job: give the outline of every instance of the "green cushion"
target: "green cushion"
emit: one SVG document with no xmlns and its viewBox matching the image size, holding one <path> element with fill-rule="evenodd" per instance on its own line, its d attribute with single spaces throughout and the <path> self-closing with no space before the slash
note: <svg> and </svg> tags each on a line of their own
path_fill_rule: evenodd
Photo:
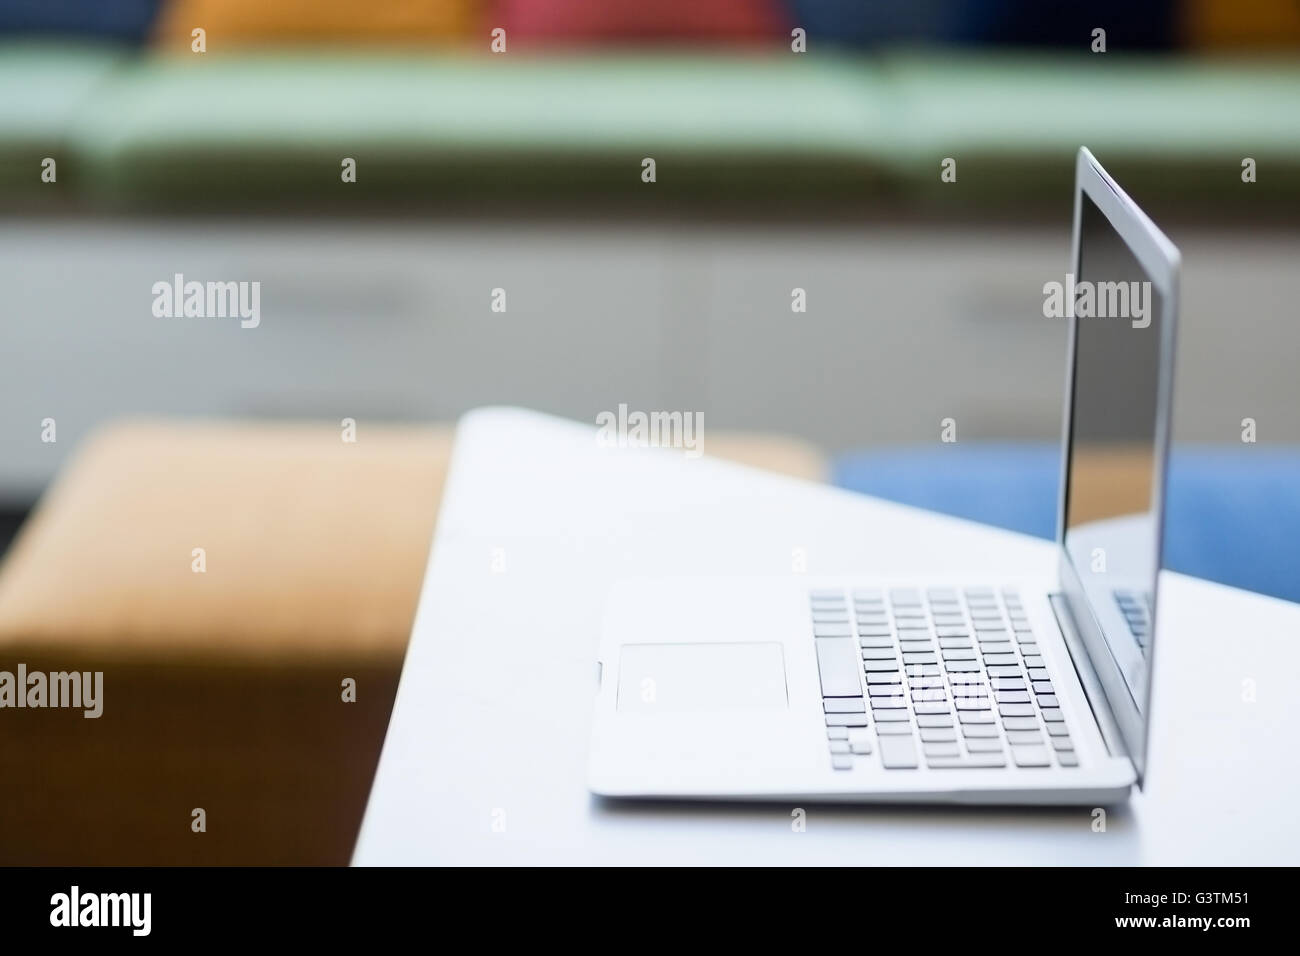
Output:
<svg viewBox="0 0 1300 956">
<path fill-rule="evenodd" d="M 8 40 L 0 42 L 0 153 L 0 192 L 29 194 L 64 195 L 73 187 L 78 172 L 78 155 L 69 146 L 68 138 L 75 118 L 107 76 L 122 63 L 127 55 L 123 48 L 110 45 L 77 45 Z M 56 160 L 57 184 L 41 183 L 41 163 L 46 156 Z"/>
<path fill-rule="evenodd" d="M 640 177 L 643 157 L 656 159 L 657 190 L 742 191 L 784 180 L 786 186 L 830 190 L 871 188 L 875 133 L 883 120 L 877 89 L 857 62 L 830 58 L 702 57 L 386 57 L 334 57 L 273 55 L 214 58 L 152 58 L 106 83 L 77 126 L 77 140 L 97 171 L 97 184 L 111 193 L 129 198 L 312 195 L 335 189 L 342 199 L 386 192 L 412 199 L 431 195 L 570 187 L 648 195 Z M 345 187 L 339 182 L 342 157 L 358 160 L 358 182 Z"/>
<path fill-rule="evenodd" d="M 615 197 L 660 203 L 667 197 L 743 197 L 752 203 L 815 195 L 838 202 L 892 191 L 923 203 L 1068 201 L 1075 150 L 1086 143 L 1141 200 L 1216 198 L 1256 209 L 1300 190 L 1300 68 L 1281 64 L 1077 55 L 889 53 L 876 57 L 775 54 L 516 56 L 304 54 L 279 51 L 235 56 L 144 56 L 125 61 L 120 51 L 0 45 L 0 88 L 32 92 L 0 98 L 0 190 L 39 188 L 39 158 L 60 156 L 60 181 L 112 202 L 165 204 L 262 202 L 330 197 L 340 203 L 388 197 L 397 203 L 516 196 Z M 1241 159 L 1256 158 L 1260 182 L 1247 188 L 1240 181 Z M 358 183 L 340 183 L 342 157 L 358 160 Z M 658 181 L 652 188 L 641 183 L 641 160 L 655 158 Z M 940 181 L 940 161 L 958 159 L 957 184 Z"/>
<path fill-rule="evenodd" d="M 1280 191 L 1300 192 L 1300 72 L 1293 63 L 1199 61 L 1189 58 L 1139 58 L 1113 54 L 987 56 L 894 53 L 880 64 L 899 133 L 890 151 L 878 158 L 915 193 L 935 201 L 1033 193 L 1069 196 L 1078 146 L 1086 144 L 1135 195 L 1140 189 L 1185 197 L 1189 189 L 1201 198 L 1221 197 L 1256 201 Z M 945 157 L 957 158 L 957 188 L 940 180 L 940 162 Z M 1240 179 L 1243 157 L 1257 160 L 1259 182 L 1247 188 Z"/>
</svg>

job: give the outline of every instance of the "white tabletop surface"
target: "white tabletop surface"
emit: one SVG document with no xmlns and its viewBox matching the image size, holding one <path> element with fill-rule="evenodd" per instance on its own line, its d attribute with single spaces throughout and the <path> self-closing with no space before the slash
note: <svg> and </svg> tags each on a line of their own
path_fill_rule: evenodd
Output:
<svg viewBox="0 0 1300 956">
<path fill-rule="evenodd" d="M 877 576 L 967 574 L 978 582 L 1053 572 L 1055 556 L 1048 542 L 711 459 L 661 451 L 599 448 L 593 429 L 521 410 L 485 408 L 462 420 L 438 529 L 388 734 L 354 857 L 355 864 L 1300 864 L 1300 606 L 1167 572 L 1161 578 L 1150 761 L 1146 791 L 1107 811 L 1105 832 L 1096 832 L 1090 808 L 806 807 L 806 829 L 792 829 L 791 806 L 778 805 L 603 802 L 585 790 L 585 776 L 599 624 L 608 587 L 621 577 L 649 575 L 729 576 L 791 573 L 794 548 L 804 549 L 808 573 Z"/>
</svg>

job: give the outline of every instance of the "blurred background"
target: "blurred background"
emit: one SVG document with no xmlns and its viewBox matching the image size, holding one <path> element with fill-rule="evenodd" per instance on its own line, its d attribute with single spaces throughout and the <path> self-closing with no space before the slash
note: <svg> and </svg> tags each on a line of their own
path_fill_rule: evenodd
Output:
<svg viewBox="0 0 1300 956">
<path fill-rule="evenodd" d="M 85 779 L 33 790 L 8 814 L 32 835 L 10 862 L 344 862 L 395 683 L 436 499 L 410 521 L 368 522 L 376 549 L 408 533 L 411 553 L 394 593 L 358 595 L 393 605 L 386 653 L 362 657 L 379 687 L 361 727 L 293 709 L 267 689 L 260 716 L 198 753 L 206 729 L 179 728 L 146 759 L 137 744 L 174 702 L 249 694 L 244 673 L 283 632 L 258 629 L 219 691 L 205 649 L 229 646 L 248 592 L 212 587 L 203 604 L 126 552 L 187 521 L 183 499 L 160 511 L 154 482 L 187 463 L 234 486 L 292 473 L 300 491 L 330 472 L 330 457 L 266 465 L 269 445 L 229 440 L 218 463 L 195 465 L 212 442 L 187 443 L 203 420 L 275 428 L 355 420 L 361 429 L 406 424 L 428 487 L 441 478 L 425 431 L 482 404 L 519 404 L 590 422 L 604 409 L 695 410 L 737 458 L 1044 536 L 1053 534 L 1066 328 L 1042 316 L 1044 282 L 1062 280 L 1068 263 L 1074 153 L 1086 144 L 1184 252 L 1168 557 L 1174 569 L 1299 601 L 1300 469 L 1300 5 L 1293 0 L 1113 0 L 1067 5 L 1018 0 L 661 0 L 655 3 L 571 0 L 3 0 L 0 28 L 0 551 L 27 525 L 0 573 L 0 646 L 34 659 L 51 647 L 118 663 L 129 646 L 134 686 L 171 688 L 137 713 L 112 758 L 153 768 L 150 788 L 84 802 Z M 126 825 L 122 807 L 186 801 L 223 746 L 242 770 L 226 798 L 243 829 L 194 848 L 150 817 Z M 152 285 L 179 273 L 190 279 L 261 282 L 261 323 L 154 317 Z M 263 618 L 316 620 L 321 589 L 357 586 L 315 576 L 301 586 L 314 611 L 298 614 L 287 594 L 257 595 Z M 312 768 L 283 758 L 307 726 L 329 740 L 352 734 L 346 755 L 323 751 Z M 55 847 L 33 821 L 52 805 L 99 824 Z M 266 529 L 250 501 L 215 494 L 199 519 Z M 350 502 L 390 498 L 398 451 L 346 491 Z M 144 417 L 169 424 L 108 439 L 78 464 L 86 440 L 117 421 Z M 181 644 L 197 655 L 182 678 L 158 664 Z M 72 490 L 47 501 L 32 511 L 59 475 Z M 946 418 L 956 421 L 956 444 L 939 442 Z M 85 756 L 103 744 L 77 728 Z M 792 312 L 792 290 L 805 290 L 806 312 Z M 506 290 L 507 311 L 492 311 L 494 289 Z M 314 530 L 312 550 L 337 554 Z M 104 612 L 127 593 L 131 611 Z M 321 686 L 338 684 L 328 659 Z"/>
</svg>

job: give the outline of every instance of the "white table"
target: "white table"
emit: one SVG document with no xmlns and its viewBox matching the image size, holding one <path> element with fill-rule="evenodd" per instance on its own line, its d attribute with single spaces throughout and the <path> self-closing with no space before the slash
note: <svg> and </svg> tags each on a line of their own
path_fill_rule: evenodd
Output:
<svg viewBox="0 0 1300 956">
<path fill-rule="evenodd" d="M 485 409 L 463 419 L 437 534 L 388 735 L 354 856 L 355 864 L 1297 864 L 1300 856 L 1300 606 L 1166 572 L 1161 581 L 1149 784 L 1128 806 L 1109 808 L 1105 832 L 1095 832 L 1089 809 L 806 807 L 806 830 L 796 833 L 784 805 L 633 804 L 594 799 L 584 787 L 599 621 L 607 588 L 621 576 L 791 574 L 793 548 L 805 549 L 808 573 L 880 575 L 967 573 L 983 581 L 1052 571 L 1055 548 L 1048 542 L 711 459 L 597 447 L 593 429 L 521 410 Z"/>
</svg>

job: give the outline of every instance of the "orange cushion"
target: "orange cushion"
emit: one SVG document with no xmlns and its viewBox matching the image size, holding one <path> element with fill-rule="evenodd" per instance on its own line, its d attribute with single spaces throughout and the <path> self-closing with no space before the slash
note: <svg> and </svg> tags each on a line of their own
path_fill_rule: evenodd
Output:
<svg viewBox="0 0 1300 956">
<path fill-rule="evenodd" d="M 382 43 L 409 44 L 466 39 L 479 25 L 482 6 L 481 0 L 370 0 L 364 4 L 347 0 L 174 0 L 165 6 L 156 32 L 159 46 L 175 52 L 190 52 L 192 30 L 201 27 L 206 31 L 208 54 L 232 48 L 259 44 L 336 43 L 344 45 Z"/>
</svg>

